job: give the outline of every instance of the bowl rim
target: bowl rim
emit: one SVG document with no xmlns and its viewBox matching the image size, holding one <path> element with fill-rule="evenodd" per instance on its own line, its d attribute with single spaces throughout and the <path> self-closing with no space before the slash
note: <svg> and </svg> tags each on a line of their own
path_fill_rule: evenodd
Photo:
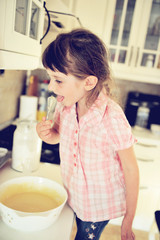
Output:
<svg viewBox="0 0 160 240">
<path fill-rule="evenodd" d="M 66 190 L 63 185 L 62 185 L 54 180 L 51 179 L 46 177 L 32 176 L 22 176 L 20 177 L 12 178 L 4 182 L 0 185 L 0 192 L 4 189 L 7 184 L 7 186 L 11 185 L 8 183 L 10 183 L 14 184 L 14 180 L 15 182 L 17 181 L 21 179 L 21 180 L 30 179 L 30 180 L 32 179 L 36 179 L 48 181 L 53 183 L 59 187 L 64 191 L 65 200 L 57 207 L 46 211 L 32 212 L 27 212 L 21 211 L 8 207 L 0 201 L 0 205 L 1 205 L 6 208 L 15 212 L 16 213 L 20 214 L 24 214 L 24 215 L 28 216 L 32 214 L 33 216 L 33 217 L 38 215 L 40 214 L 44 215 L 60 208 L 65 205 L 68 199 L 68 194 Z"/>
</svg>

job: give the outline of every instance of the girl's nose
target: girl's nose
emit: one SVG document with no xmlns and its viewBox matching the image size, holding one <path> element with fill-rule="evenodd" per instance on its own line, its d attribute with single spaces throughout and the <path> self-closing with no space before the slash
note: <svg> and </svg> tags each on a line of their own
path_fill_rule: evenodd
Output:
<svg viewBox="0 0 160 240">
<path fill-rule="evenodd" d="M 51 79 L 48 85 L 49 92 L 50 91 L 54 91 L 54 81 L 52 80 Z"/>
</svg>

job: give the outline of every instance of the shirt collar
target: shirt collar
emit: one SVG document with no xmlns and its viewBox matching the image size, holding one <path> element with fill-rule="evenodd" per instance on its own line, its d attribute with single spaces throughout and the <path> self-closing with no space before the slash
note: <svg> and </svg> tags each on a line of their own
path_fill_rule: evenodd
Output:
<svg viewBox="0 0 160 240">
<path fill-rule="evenodd" d="M 84 123 L 88 125 L 87 126 L 91 127 L 96 125 L 100 123 L 105 113 L 108 102 L 108 97 L 104 94 L 101 92 L 96 100 L 92 105 L 88 111 L 83 117 L 85 117 L 81 119 L 86 122 Z"/>
<path fill-rule="evenodd" d="M 90 127 L 95 125 L 101 122 L 102 119 L 106 110 L 106 106 L 107 108 L 109 98 L 102 92 L 100 92 L 99 96 L 97 98 L 90 108 L 89 109 L 87 113 L 80 119 L 79 124 L 81 127 L 84 123 L 85 124 Z M 72 114 L 75 118 L 76 112 L 76 104 L 71 105 L 73 106 L 68 107 L 64 107 L 63 110 L 64 111 L 67 113 Z"/>
</svg>

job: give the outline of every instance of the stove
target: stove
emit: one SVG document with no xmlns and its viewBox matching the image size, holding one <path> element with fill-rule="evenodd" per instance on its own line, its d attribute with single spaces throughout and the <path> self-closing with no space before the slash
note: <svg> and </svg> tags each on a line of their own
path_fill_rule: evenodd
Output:
<svg viewBox="0 0 160 240">
<path fill-rule="evenodd" d="M 60 164 L 59 149 L 59 144 L 51 145 L 44 142 L 42 142 L 42 146 L 41 157 L 40 161 L 42 162 L 46 162 L 56 164 Z M 16 126 L 15 125 L 11 125 L 1 130 L 0 131 L 0 147 L 2 147 L 6 148 L 11 151 L 12 151 L 13 141 L 13 135 L 16 128 Z"/>
</svg>

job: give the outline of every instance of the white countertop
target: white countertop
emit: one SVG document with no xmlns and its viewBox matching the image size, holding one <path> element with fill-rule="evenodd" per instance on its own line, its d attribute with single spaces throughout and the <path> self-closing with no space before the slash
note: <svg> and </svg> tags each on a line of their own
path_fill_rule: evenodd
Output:
<svg viewBox="0 0 160 240">
<path fill-rule="evenodd" d="M 0 219 L 0 240 L 37 240 L 45 240 L 43 239 L 50 240 L 69 240 L 71 235 L 72 227 L 74 219 L 74 214 L 71 208 L 66 204 L 59 217 L 57 221 L 50 227 L 44 230 L 36 232 L 24 232 L 18 231 L 9 227 L 4 223 L 3 222 L 1 218 Z M 62 181 L 60 171 L 60 166 L 58 165 L 46 163 L 40 163 L 39 169 L 29 175 L 34 176 L 46 177 L 53 180 L 58 182 L 58 183 L 62 184 Z M 25 176 L 24 174 L 16 171 L 11 168 L 11 164 L 12 163 L 8 162 L 0 169 L 0 183 L 4 183 L 3 182 L 12 178 Z"/>
<path fill-rule="evenodd" d="M 139 130 L 134 127 L 132 128 L 132 132 L 137 139 L 144 142 L 145 143 L 151 144 L 160 145 L 160 136 L 158 135 L 153 134 L 151 131 L 152 130 L 144 129 Z"/>
<path fill-rule="evenodd" d="M 154 213 L 155 211 L 160 209 L 160 190 L 156 188 L 148 188 L 144 189 L 140 189 L 136 212 L 135 217 L 133 223 L 133 230 L 138 230 L 145 231 L 149 233 L 152 229 L 153 224 L 155 223 L 155 217 Z M 121 218 L 114 219 L 110 221 L 110 224 L 117 225 L 121 225 L 123 218 L 124 217 L 119 217 Z"/>
</svg>

